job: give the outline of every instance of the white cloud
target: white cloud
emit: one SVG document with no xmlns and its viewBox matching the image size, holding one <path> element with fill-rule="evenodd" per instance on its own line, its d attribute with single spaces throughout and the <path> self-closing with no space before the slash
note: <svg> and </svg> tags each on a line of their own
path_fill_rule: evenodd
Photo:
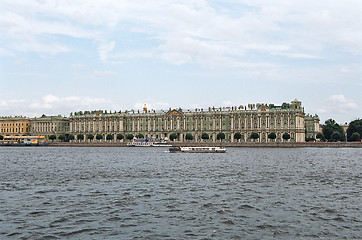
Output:
<svg viewBox="0 0 362 240">
<path fill-rule="evenodd" d="M 106 62 L 108 60 L 109 54 L 114 48 L 116 43 L 114 42 L 116 41 L 110 41 L 112 42 L 105 43 L 101 43 L 99 47 L 99 56 L 102 61 Z"/>
<path fill-rule="evenodd" d="M 134 104 L 134 109 L 138 110 L 142 110 L 144 106 L 145 103 L 147 108 L 149 110 L 167 110 L 171 107 L 169 103 L 155 100 L 153 99 L 144 99 L 144 101 L 139 101 Z"/>
<path fill-rule="evenodd" d="M 336 94 L 338 95 L 333 95 L 328 98 L 327 101 L 329 103 L 336 109 L 339 111 L 344 112 L 355 109 L 359 108 L 358 107 L 357 103 L 352 100 L 348 99 L 346 99 L 344 95 L 340 94 Z"/>
<path fill-rule="evenodd" d="M 80 78 L 109 78 L 118 76 L 118 73 L 113 71 L 103 70 L 104 71 L 96 70 L 94 71 L 82 74 L 80 73 L 73 73 L 73 76 Z"/>
<path fill-rule="evenodd" d="M 12 48 L 18 51 L 27 52 L 34 52 L 43 53 L 51 55 L 55 55 L 61 53 L 68 52 L 71 50 L 67 46 L 59 43 L 53 42 L 55 43 L 45 43 L 38 41 L 29 39 L 28 41 L 24 42 L 15 42 L 11 44 Z"/>
<path fill-rule="evenodd" d="M 94 77 L 111 77 L 118 76 L 118 73 L 111 71 L 93 71 L 90 75 Z"/>
<path fill-rule="evenodd" d="M 16 57 L 16 55 L 9 50 L 2 48 L 0 48 L 0 55 L 14 57 Z"/>
<path fill-rule="evenodd" d="M 343 94 L 334 94 L 336 95 L 332 95 L 325 100 L 323 105 L 322 107 L 317 109 L 317 112 L 326 115 L 334 115 L 336 118 L 336 115 L 346 114 L 352 112 L 350 111 L 355 111 L 359 108 L 357 103 L 351 99 L 347 99 Z"/>
<path fill-rule="evenodd" d="M 118 111 L 119 109 L 118 105 L 112 101 L 108 99 L 104 98 L 97 98 L 85 96 L 75 96 L 61 97 L 49 94 L 49 95 L 44 96 L 40 99 L 36 99 L 30 100 L 20 99 L 0 100 L 0 112 L 6 112 L 10 115 L 25 115 L 29 117 L 40 116 L 43 114 L 50 115 L 56 115 L 60 114 L 62 115 L 69 116 L 70 112 L 79 111 L 101 109 L 114 109 Z"/>
<path fill-rule="evenodd" d="M 72 68 L 83 68 L 88 67 L 84 64 L 72 64 Z"/>
<path fill-rule="evenodd" d="M 223 62 L 230 63 L 238 61 L 245 55 L 245 51 L 256 51 L 266 54 L 279 55 L 288 58 L 317 59 L 322 58 L 324 46 L 338 46 L 342 50 L 360 54 L 362 35 L 360 28 L 360 10 L 362 3 L 357 0 L 334 2 L 324 0 L 318 1 L 285 1 L 245 0 L 241 3 L 232 2 L 233 9 L 224 7 L 222 12 L 207 1 L 196 1 L 182 0 L 174 2 L 159 0 L 148 2 L 135 0 L 131 2 L 123 0 L 87 1 L 78 0 L 69 2 L 4 0 L 0 17 L 0 27 L 7 37 L 8 41 L 14 49 L 23 51 L 48 52 L 52 55 L 72 50 L 71 44 L 60 43 L 57 36 L 90 39 L 99 44 L 98 53 L 101 60 L 105 62 L 111 58 L 117 62 L 126 57 L 159 57 L 178 65 L 191 62 L 213 67 L 218 66 Z M 134 33 L 145 34 L 144 40 L 155 39 L 159 40 L 146 49 L 137 45 L 133 51 L 115 52 L 115 47 L 119 40 L 118 33 L 131 39 Z M 246 11 L 241 4 L 251 7 L 253 11 Z M 234 12 L 241 12 L 237 15 L 229 13 Z M 26 39 L 33 41 L 30 45 Z M 221 2 L 217 4 L 223 6 Z"/>
</svg>

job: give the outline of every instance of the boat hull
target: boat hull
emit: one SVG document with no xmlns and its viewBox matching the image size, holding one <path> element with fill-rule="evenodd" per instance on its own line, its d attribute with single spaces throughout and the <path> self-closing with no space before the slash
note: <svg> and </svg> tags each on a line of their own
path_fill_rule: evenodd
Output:
<svg viewBox="0 0 362 240">
<path fill-rule="evenodd" d="M 46 143 L 0 143 L 0 146 L 19 146 L 17 147 L 26 146 L 48 146 L 48 144 Z"/>
<path fill-rule="evenodd" d="M 169 148 L 169 151 L 173 153 L 174 152 L 192 153 L 225 153 L 226 151 L 226 149 L 221 147 L 173 147 Z"/>
</svg>

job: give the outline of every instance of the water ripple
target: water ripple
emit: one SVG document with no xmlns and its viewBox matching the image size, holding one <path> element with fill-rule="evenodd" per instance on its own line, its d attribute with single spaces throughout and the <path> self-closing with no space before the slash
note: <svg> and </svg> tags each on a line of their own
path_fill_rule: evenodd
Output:
<svg viewBox="0 0 362 240">
<path fill-rule="evenodd" d="M 0 239 L 220 239 L 359 239 L 362 234 L 362 204 L 362 165 L 360 149 L 308 149 L 230 148 L 226 154 L 167 154 L 164 149 L 146 148 L 5 148 L 0 148 Z"/>
</svg>

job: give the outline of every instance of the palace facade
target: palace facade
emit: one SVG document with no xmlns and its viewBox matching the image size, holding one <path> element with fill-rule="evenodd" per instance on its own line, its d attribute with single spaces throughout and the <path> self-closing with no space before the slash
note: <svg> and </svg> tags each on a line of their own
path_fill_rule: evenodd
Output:
<svg viewBox="0 0 362 240">
<path fill-rule="evenodd" d="M 107 135 L 112 134 L 115 141 L 117 133 L 125 136 L 129 134 L 136 136 L 140 134 L 149 139 L 170 139 L 170 134 L 177 135 L 176 141 L 186 141 L 186 134 L 191 134 L 194 140 L 199 142 L 204 141 L 216 142 L 218 133 L 224 133 L 225 141 L 230 142 L 248 142 L 253 141 L 250 137 L 251 133 L 255 132 L 259 134 L 259 138 L 255 141 L 263 142 L 276 141 L 283 141 L 282 135 L 287 132 L 290 136 L 289 142 L 304 142 L 306 130 L 305 127 L 305 114 L 300 101 L 295 100 L 290 103 L 283 103 L 280 107 L 273 104 L 249 104 L 248 107 L 244 106 L 225 108 L 215 108 L 188 110 L 176 109 L 165 111 L 157 111 L 144 109 L 142 112 L 128 111 L 123 112 L 107 113 L 106 111 L 78 112 L 70 115 L 70 133 L 76 137 L 80 134 L 85 135 L 92 134 L 94 135 L 101 134 L 105 140 Z M 272 140 L 268 138 L 268 134 L 273 132 L 276 134 L 276 139 Z M 242 139 L 234 139 L 235 133 L 240 133 Z M 204 132 L 209 136 L 209 140 L 202 139 Z"/>
<path fill-rule="evenodd" d="M 57 137 L 62 134 L 69 134 L 70 131 L 69 126 L 69 118 L 65 117 L 60 116 L 62 115 L 54 116 L 46 116 L 44 115 L 39 118 L 33 118 L 31 119 L 31 123 L 30 134 L 34 136 L 45 136 L 48 140 L 50 135 L 56 135 Z"/>
<path fill-rule="evenodd" d="M 319 117 L 316 115 L 312 116 L 314 115 L 307 114 L 305 117 L 305 122 L 306 138 L 312 139 L 316 139 L 316 135 L 320 132 L 321 132 L 319 121 L 320 121 Z"/>
</svg>

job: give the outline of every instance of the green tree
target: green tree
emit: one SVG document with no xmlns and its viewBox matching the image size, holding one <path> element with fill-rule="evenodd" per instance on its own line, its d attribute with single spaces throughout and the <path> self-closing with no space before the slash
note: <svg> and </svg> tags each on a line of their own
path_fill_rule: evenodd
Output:
<svg viewBox="0 0 362 240">
<path fill-rule="evenodd" d="M 134 135 L 132 134 L 127 134 L 126 137 L 126 139 L 131 140 L 135 139 L 134 138 Z"/>
<path fill-rule="evenodd" d="M 340 136 L 339 134 L 340 138 L 337 140 L 344 141 L 345 139 L 345 133 L 342 127 L 332 119 L 327 119 L 329 120 L 326 120 L 324 125 L 322 127 L 322 131 L 325 137 L 328 141 L 332 141 L 336 140 L 332 138 L 332 134 L 335 132 L 339 132 Z"/>
<path fill-rule="evenodd" d="M 335 141 L 334 142 L 342 140 L 341 139 L 341 135 L 338 131 L 334 131 L 336 132 L 333 132 L 331 137 L 331 141 Z"/>
<path fill-rule="evenodd" d="M 56 135 L 52 134 L 54 135 L 50 135 L 49 138 L 50 140 L 54 141 L 56 139 Z"/>
<path fill-rule="evenodd" d="M 205 133 L 202 133 L 201 139 L 202 138 L 204 140 L 208 140 L 209 138 L 209 134 Z"/>
<path fill-rule="evenodd" d="M 185 139 L 188 140 L 193 140 L 194 138 L 192 134 L 190 133 L 186 133 Z"/>
<path fill-rule="evenodd" d="M 234 134 L 234 140 L 235 138 L 238 142 L 242 137 L 242 134 L 239 132 L 238 132 Z"/>
<path fill-rule="evenodd" d="M 87 136 L 87 140 L 88 138 L 91 142 L 94 138 L 94 135 L 92 134 L 88 134 Z"/>
<path fill-rule="evenodd" d="M 353 134 L 356 133 L 358 133 L 361 137 L 362 135 L 362 119 L 356 119 L 358 120 L 351 121 L 348 126 L 347 133 L 347 139 L 350 141 L 356 141 L 352 139 L 351 139 Z"/>
<path fill-rule="evenodd" d="M 170 133 L 170 140 L 173 141 L 178 138 L 178 135 L 176 133 L 172 133 L 171 135 Z"/>
<path fill-rule="evenodd" d="M 116 138 L 118 139 L 116 140 L 120 140 L 124 139 L 124 135 L 119 133 L 120 134 L 117 134 Z"/>
<path fill-rule="evenodd" d="M 361 139 L 361 135 L 357 132 L 355 132 L 355 134 L 354 132 L 350 138 L 350 141 L 356 141 Z"/>
<path fill-rule="evenodd" d="M 226 138 L 224 133 L 221 132 L 217 134 L 217 140 L 221 140 L 221 141 L 225 139 Z"/>
<path fill-rule="evenodd" d="M 286 132 L 282 135 L 282 138 L 286 141 L 290 139 L 290 134 Z"/>
<path fill-rule="evenodd" d="M 76 137 L 72 134 L 69 134 L 68 136 L 68 140 L 74 140 L 75 138 Z"/>
<path fill-rule="evenodd" d="M 84 139 L 84 135 L 82 134 L 77 134 L 77 139 L 81 141 L 85 140 Z"/>
<path fill-rule="evenodd" d="M 272 132 L 268 134 L 268 138 L 274 141 L 275 140 L 277 136 L 275 132 Z"/>
<path fill-rule="evenodd" d="M 1 134 L 0 136 L 0 140 L 3 140 L 4 138 Z"/>
<path fill-rule="evenodd" d="M 113 134 L 109 134 L 106 136 L 106 140 L 113 140 L 114 139 L 114 135 Z"/>
<path fill-rule="evenodd" d="M 137 138 L 142 139 L 144 138 L 144 135 L 140 133 L 141 134 L 136 135 Z"/>
<path fill-rule="evenodd" d="M 59 140 L 64 141 L 65 141 L 66 137 L 64 134 L 60 134 L 58 137 Z"/>
<path fill-rule="evenodd" d="M 316 139 L 319 139 L 320 141 L 324 141 L 325 138 L 323 133 L 319 132 L 318 134 L 317 132 Z"/>
<path fill-rule="evenodd" d="M 250 135 L 250 139 L 253 139 L 255 143 L 255 140 L 259 138 L 260 137 L 258 133 L 256 132 L 252 132 Z"/>
<path fill-rule="evenodd" d="M 102 134 L 98 134 L 97 133 L 96 138 L 98 141 L 103 139 L 103 135 Z"/>
</svg>

